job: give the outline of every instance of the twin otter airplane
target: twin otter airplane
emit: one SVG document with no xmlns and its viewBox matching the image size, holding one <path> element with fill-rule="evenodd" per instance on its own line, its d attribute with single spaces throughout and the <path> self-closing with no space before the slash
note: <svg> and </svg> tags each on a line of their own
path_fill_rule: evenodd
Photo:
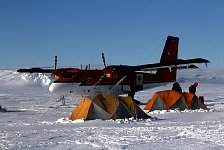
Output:
<svg viewBox="0 0 224 150">
<path fill-rule="evenodd" d="M 104 69 L 100 70 L 95 69 L 93 70 L 89 69 L 67 68 L 56 68 L 57 62 L 57 58 L 55 61 L 55 69 L 44 69 L 40 68 L 22 69 L 17 70 L 18 72 L 41 73 L 50 73 L 54 75 L 55 79 L 48 88 L 50 92 L 60 96 L 68 96 L 79 95 L 93 97 L 100 93 L 107 93 L 112 95 L 117 96 L 121 94 L 127 94 L 133 98 L 136 92 L 167 84 L 176 80 L 177 69 L 199 68 L 193 64 L 205 63 L 206 64 L 210 62 L 206 59 L 200 58 L 190 59 L 186 60 L 178 59 L 178 47 L 179 39 L 178 37 L 168 36 L 162 53 L 161 58 L 159 63 L 139 65 L 135 66 L 121 65 L 114 65 L 106 66 L 105 61 L 103 53 L 102 56 L 104 63 Z"/>
</svg>

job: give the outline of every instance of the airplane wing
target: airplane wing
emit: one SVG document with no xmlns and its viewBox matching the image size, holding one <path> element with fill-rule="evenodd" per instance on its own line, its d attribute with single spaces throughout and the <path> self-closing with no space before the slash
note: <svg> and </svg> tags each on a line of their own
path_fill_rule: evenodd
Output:
<svg viewBox="0 0 224 150">
<path fill-rule="evenodd" d="M 29 69 L 18 69 L 17 72 L 24 73 L 51 73 L 55 70 L 53 69 L 49 69 L 35 68 L 31 68 Z"/>
</svg>

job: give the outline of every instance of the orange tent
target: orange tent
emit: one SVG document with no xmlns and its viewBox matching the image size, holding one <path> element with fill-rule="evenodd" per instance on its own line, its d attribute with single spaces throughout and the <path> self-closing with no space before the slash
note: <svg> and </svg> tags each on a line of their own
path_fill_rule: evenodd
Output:
<svg viewBox="0 0 224 150">
<path fill-rule="evenodd" d="M 168 90 L 164 91 L 156 92 L 153 96 L 148 102 L 144 109 L 145 110 L 153 111 L 154 110 L 160 110 L 177 109 L 181 110 L 188 109 L 206 109 L 207 111 L 207 107 L 204 104 L 196 95 L 190 93 L 184 92 L 186 93 L 180 93 L 176 91 L 172 90 Z"/>
<path fill-rule="evenodd" d="M 150 111 L 157 110 L 161 110 L 176 109 L 177 108 L 181 110 L 187 109 L 188 107 L 183 97 L 182 97 L 181 93 L 178 92 L 173 90 L 168 90 L 164 91 L 156 92 L 153 97 L 149 100 L 148 104 L 145 106 L 144 110 L 148 110 Z"/>
<path fill-rule="evenodd" d="M 184 92 L 182 96 L 184 97 L 185 101 L 188 106 L 189 109 L 201 109 L 199 108 L 203 109 L 208 110 L 208 108 L 206 106 L 195 94 Z"/>
<path fill-rule="evenodd" d="M 131 97 L 120 97 L 116 98 L 112 96 L 105 94 L 99 94 L 92 100 L 88 98 L 83 98 L 77 106 L 72 113 L 69 118 L 71 120 L 82 119 L 87 120 L 100 119 L 104 120 L 109 119 L 121 119 L 135 117 L 133 118 L 146 119 L 150 117 L 139 107 L 139 106 L 135 104 Z"/>
</svg>

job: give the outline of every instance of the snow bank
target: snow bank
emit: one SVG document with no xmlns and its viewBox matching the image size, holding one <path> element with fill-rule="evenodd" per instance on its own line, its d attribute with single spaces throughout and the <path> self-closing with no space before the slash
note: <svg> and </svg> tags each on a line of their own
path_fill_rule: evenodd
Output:
<svg viewBox="0 0 224 150">
<path fill-rule="evenodd" d="M 33 85 L 33 86 L 37 85 L 46 86 L 50 86 L 48 85 L 52 82 L 51 81 L 50 77 L 47 76 L 41 73 L 30 74 L 24 73 L 23 75 L 22 73 L 21 79 L 23 79 L 26 83 L 26 85 Z"/>
<path fill-rule="evenodd" d="M 34 86 L 48 86 L 50 84 L 51 80 L 52 79 L 48 76 L 44 74 L 40 73 L 35 73 L 31 74 L 27 73 L 19 73 L 15 71 L 17 70 L 1 70 L 0 75 L 0 80 L 1 86 Z"/>
<path fill-rule="evenodd" d="M 68 119 L 69 118 L 61 118 L 57 120 L 56 123 L 60 123 L 64 124 L 71 123 L 81 123 L 85 122 L 84 119 L 78 119 L 73 121 Z"/>
<path fill-rule="evenodd" d="M 211 109 L 212 110 L 198 109 L 193 110 L 191 109 L 186 109 L 181 111 L 177 109 L 173 109 L 175 110 L 159 110 L 149 111 L 151 112 L 143 110 L 149 115 L 152 114 L 159 114 L 174 113 L 188 113 L 203 112 L 211 112 L 215 111 Z"/>
</svg>

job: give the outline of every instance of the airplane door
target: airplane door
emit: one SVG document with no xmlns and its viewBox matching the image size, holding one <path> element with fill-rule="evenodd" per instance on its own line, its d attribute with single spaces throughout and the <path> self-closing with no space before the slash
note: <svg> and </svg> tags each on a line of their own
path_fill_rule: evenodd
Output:
<svg viewBox="0 0 224 150">
<path fill-rule="evenodd" d="M 136 92 L 142 90 L 143 90 L 143 74 L 138 74 L 134 77 L 136 78 L 135 81 L 135 90 Z"/>
<path fill-rule="evenodd" d="M 141 85 L 139 86 L 143 85 L 143 74 L 137 74 L 136 77 L 136 85 L 138 86 Z"/>
<path fill-rule="evenodd" d="M 143 74 L 138 74 L 137 73 L 136 78 L 135 91 L 143 90 Z"/>
</svg>

